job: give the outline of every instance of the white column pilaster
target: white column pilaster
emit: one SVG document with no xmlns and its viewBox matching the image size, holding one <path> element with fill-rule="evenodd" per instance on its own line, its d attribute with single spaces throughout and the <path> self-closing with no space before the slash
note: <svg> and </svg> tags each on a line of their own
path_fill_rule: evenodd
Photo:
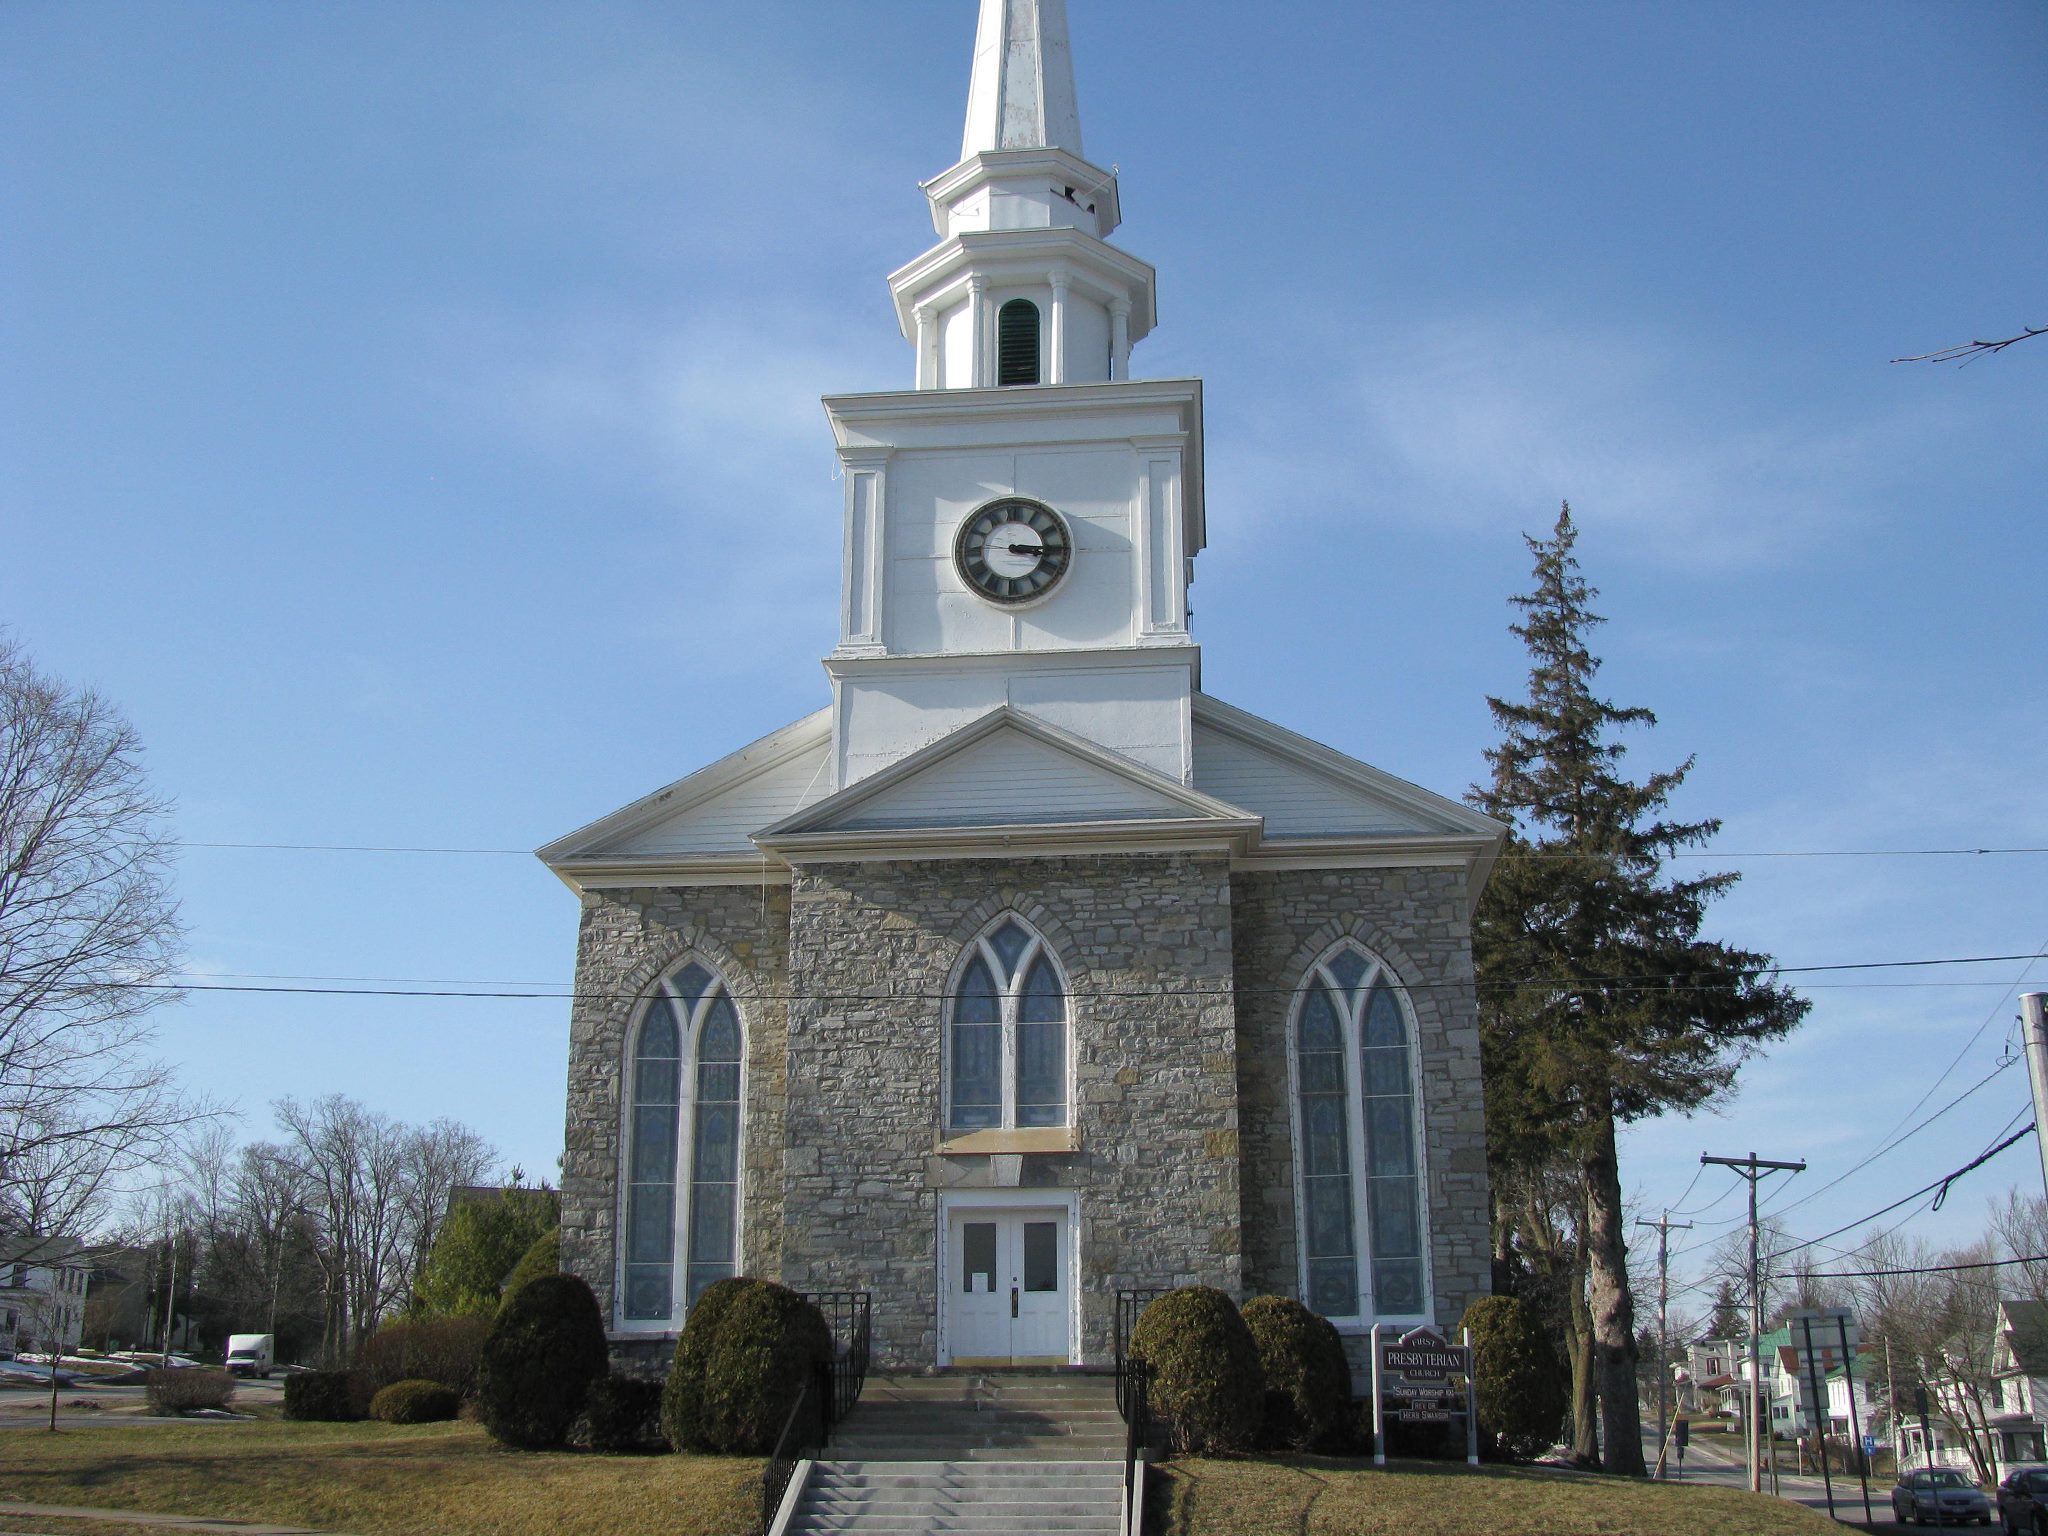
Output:
<svg viewBox="0 0 2048 1536">
<path fill-rule="evenodd" d="M 841 638 L 835 653 L 843 655 L 878 654 L 884 650 L 884 586 L 887 498 L 886 473 L 891 451 L 883 449 L 841 455 L 846 492 L 843 561 Z"/>
<path fill-rule="evenodd" d="M 1110 304 L 1111 324 L 1111 342 L 1110 375 L 1112 380 L 1120 381 L 1128 378 L 1129 372 L 1131 306 L 1128 299 L 1118 298 Z"/>
<path fill-rule="evenodd" d="M 972 387 L 983 387 L 991 384 L 991 348 L 988 341 L 989 322 L 985 277 L 978 273 L 969 277 L 969 322 L 971 330 L 971 345 L 970 382 Z"/>
<path fill-rule="evenodd" d="M 915 387 L 919 389 L 932 389 L 939 386 L 937 339 L 933 313 L 929 305 L 919 305 L 914 308 L 916 343 Z"/>
<path fill-rule="evenodd" d="M 1066 349 L 1068 274 L 1064 269 L 1055 269 L 1050 275 L 1051 303 L 1049 353 L 1047 383 L 1063 384 L 1068 382 L 1067 348 Z"/>
</svg>

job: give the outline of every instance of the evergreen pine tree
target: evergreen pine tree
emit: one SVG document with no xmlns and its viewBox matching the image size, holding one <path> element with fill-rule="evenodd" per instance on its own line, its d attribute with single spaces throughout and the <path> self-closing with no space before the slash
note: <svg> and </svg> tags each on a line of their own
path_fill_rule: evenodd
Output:
<svg viewBox="0 0 2048 1536">
<path fill-rule="evenodd" d="M 1588 634 L 1600 621 L 1572 550 L 1578 534 L 1566 504 L 1548 540 L 1530 537 L 1535 589 L 1512 600 L 1523 616 L 1512 628 L 1532 657 L 1527 702 L 1488 701 L 1502 740 L 1487 752 L 1492 781 L 1470 797 L 1479 808 L 1512 825 L 1508 846 L 1474 916 L 1474 948 L 1480 988 L 1490 1155 L 1516 1174 L 1563 1161 L 1581 1181 L 1591 1347 L 1573 1362 L 1599 1400 L 1600 1465 L 1611 1472 L 1643 1473 L 1636 1381 L 1637 1352 L 1616 1144 L 1616 1126 L 1668 1110 L 1693 1111 L 1727 1095 L 1743 1059 L 1797 1025 L 1808 1003 L 1770 981 L 1771 958 L 1700 938 L 1706 907 L 1739 878 L 1734 872 L 1675 878 L 1663 868 L 1670 855 L 1711 838 L 1719 821 L 1666 821 L 1664 811 L 1693 762 L 1634 781 L 1623 771 L 1620 729 L 1656 724 L 1648 709 L 1619 707 L 1596 696 Z M 1575 1450 L 1590 1460 L 1590 1423 L 1580 1417 Z"/>
</svg>

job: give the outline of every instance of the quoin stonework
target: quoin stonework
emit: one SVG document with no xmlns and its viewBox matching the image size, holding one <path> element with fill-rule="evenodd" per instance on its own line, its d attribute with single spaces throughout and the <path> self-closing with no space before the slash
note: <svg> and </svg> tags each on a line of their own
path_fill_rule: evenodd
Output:
<svg viewBox="0 0 2048 1536">
<path fill-rule="evenodd" d="M 1450 1325 L 1489 1283 L 1484 1125 L 1468 916 L 1504 834 L 1494 821 L 1204 693 L 1186 597 L 1206 535 L 1201 381 L 1132 378 L 1133 351 L 1155 324 L 1155 270 L 1109 242 L 1121 218 L 1116 176 L 1084 157 L 1061 0 L 982 0 L 960 160 L 923 186 L 939 242 L 887 279 L 911 358 L 911 389 L 824 399 L 843 467 L 843 583 L 824 708 L 540 850 L 582 902 L 563 1188 L 563 1262 L 597 1291 L 622 1363 L 663 1361 L 696 1294 L 724 1275 L 765 1275 L 801 1289 L 870 1292 L 878 1363 L 896 1368 L 1104 1363 L 1118 1288 L 1195 1284 L 1300 1297 L 1362 1347 L 1373 1323 Z"/>
</svg>

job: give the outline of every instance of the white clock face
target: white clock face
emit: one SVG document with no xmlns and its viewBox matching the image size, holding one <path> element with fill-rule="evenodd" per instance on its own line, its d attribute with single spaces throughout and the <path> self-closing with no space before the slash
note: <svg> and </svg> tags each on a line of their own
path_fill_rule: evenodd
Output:
<svg viewBox="0 0 2048 1536">
<path fill-rule="evenodd" d="M 1071 565 L 1073 546 L 1065 521 L 1049 506 L 1022 498 L 1005 498 L 980 507 L 963 522 L 955 542 L 956 565 L 967 584 L 987 599 L 1004 604 L 1026 603 L 1049 593 Z"/>
</svg>

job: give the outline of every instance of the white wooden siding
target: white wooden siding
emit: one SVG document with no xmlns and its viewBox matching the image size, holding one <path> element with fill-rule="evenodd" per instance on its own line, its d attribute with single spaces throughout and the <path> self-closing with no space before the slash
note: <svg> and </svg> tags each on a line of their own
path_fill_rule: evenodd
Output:
<svg viewBox="0 0 2048 1536">
<path fill-rule="evenodd" d="M 822 742 L 631 836 L 597 851 L 608 856 L 683 854 L 753 851 L 750 835 L 822 798 L 830 791 L 829 742 Z"/>
<path fill-rule="evenodd" d="M 1082 760 L 1014 730 L 1004 728 L 854 806 L 831 822 L 832 829 L 975 826 L 1158 818 L 1188 815 L 1187 807 L 1104 768 Z"/>
<path fill-rule="evenodd" d="M 1434 831 L 1415 815 L 1334 778 L 1197 722 L 1194 731 L 1194 788 L 1265 818 L 1265 835 L 1274 838 Z"/>
</svg>

